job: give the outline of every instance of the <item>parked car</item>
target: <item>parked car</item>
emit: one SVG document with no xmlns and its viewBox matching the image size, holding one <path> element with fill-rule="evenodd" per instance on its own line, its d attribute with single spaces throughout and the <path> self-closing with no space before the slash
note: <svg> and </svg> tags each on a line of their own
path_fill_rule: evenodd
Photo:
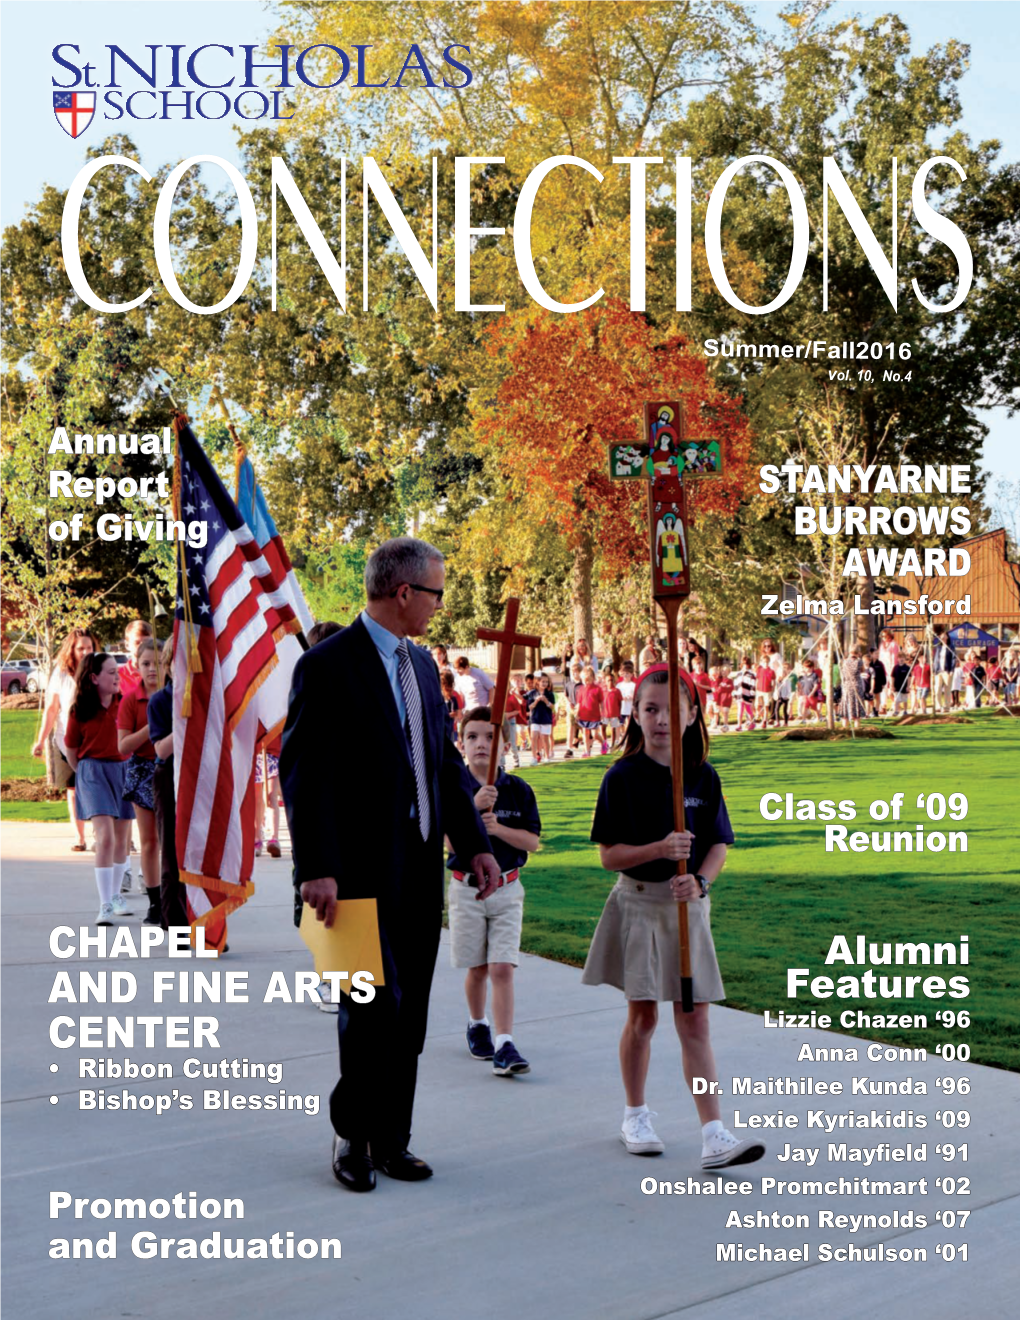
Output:
<svg viewBox="0 0 1020 1320">
<path fill-rule="evenodd" d="M 16 695 L 26 690 L 29 673 L 15 662 L 3 665 L 0 674 L 0 688 L 4 695 Z"/>
</svg>

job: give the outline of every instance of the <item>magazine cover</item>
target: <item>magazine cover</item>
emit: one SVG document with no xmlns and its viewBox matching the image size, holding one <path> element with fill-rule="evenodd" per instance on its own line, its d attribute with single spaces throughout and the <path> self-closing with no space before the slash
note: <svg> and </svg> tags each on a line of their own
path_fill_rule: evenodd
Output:
<svg viewBox="0 0 1020 1320">
<path fill-rule="evenodd" d="M 433 2 L 2 0 L 2 691 L 3 1303 L 12 1318 L 178 1317 L 208 1305 L 225 1316 L 713 1318 L 1013 1316 L 1016 1305 L 1020 584 L 1017 4 L 893 0 L 476 0 Z"/>
</svg>

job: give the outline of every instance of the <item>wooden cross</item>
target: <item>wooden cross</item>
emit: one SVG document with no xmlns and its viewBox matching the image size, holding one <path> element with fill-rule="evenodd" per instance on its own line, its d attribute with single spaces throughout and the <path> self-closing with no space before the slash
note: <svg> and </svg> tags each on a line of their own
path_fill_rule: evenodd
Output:
<svg viewBox="0 0 1020 1320">
<path fill-rule="evenodd" d="M 490 785 L 494 784 L 499 768 L 499 748 L 513 657 L 514 646 L 519 645 L 537 648 L 541 647 L 541 637 L 522 634 L 516 632 L 520 603 L 519 598 L 510 598 L 507 603 L 504 625 L 502 630 L 478 628 L 477 640 L 495 642 L 499 645 L 499 656 L 497 672 L 491 703 L 491 723 L 493 727 L 493 737 L 486 783 Z"/>
<path fill-rule="evenodd" d="M 649 478 L 648 495 L 650 555 L 653 599 L 661 606 L 666 619 L 671 731 L 671 766 L 675 831 L 687 829 L 683 777 L 683 754 L 680 724 L 680 688 L 678 653 L 678 611 L 690 594 L 690 562 L 687 533 L 690 526 L 682 477 L 721 475 L 723 467 L 719 441 L 691 437 L 687 435 L 683 405 L 678 401 L 658 401 L 644 404 L 642 444 L 610 446 L 610 476 L 614 479 Z M 681 973 L 681 1004 L 683 1012 L 692 1012 L 694 1005 L 690 953 L 687 903 L 677 903 Z"/>
</svg>

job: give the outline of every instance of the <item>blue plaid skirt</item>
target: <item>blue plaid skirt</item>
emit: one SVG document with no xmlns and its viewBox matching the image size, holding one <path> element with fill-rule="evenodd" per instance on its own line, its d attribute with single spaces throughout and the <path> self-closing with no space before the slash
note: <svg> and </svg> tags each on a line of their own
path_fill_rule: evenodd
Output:
<svg viewBox="0 0 1020 1320">
<path fill-rule="evenodd" d="M 126 766 L 123 795 L 125 800 L 152 811 L 155 810 L 153 785 L 156 760 L 143 758 L 133 754 Z"/>
</svg>

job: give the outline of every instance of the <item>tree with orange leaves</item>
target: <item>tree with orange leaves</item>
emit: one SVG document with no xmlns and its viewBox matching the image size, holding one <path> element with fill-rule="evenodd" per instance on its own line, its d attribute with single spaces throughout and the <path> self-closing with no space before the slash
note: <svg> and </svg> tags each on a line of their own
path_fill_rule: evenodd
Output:
<svg viewBox="0 0 1020 1320">
<path fill-rule="evenodd" d="M 480 410 L 475 426 L 479 440 L 493 449 L 512 519 L 552 528 L 565 538 L 573 558 L 572 593 L 575 635 L 592 637 L 592 571 L 598 557 L 604 581 L 624 576 L 648 557 L 645 483 L 611 481 L 608 470 L 608 446 L 638 439 L 642 404 L 652 398 L 682 396 L 688 417 L 698 436 L 719 439 L 724 455 L 724 476 L 696 484 L 695 513 L 732 514 L 751 484 L 751 436 L 738 400 L 716 388 L 703 361 L 679 335 L 658 343 L 646 317 L 617 300 L 605 300 L 583 312 L 565 318 L 543 313 L 524 322 L 506 317 L 490 330 L 488 352 L 500 361 L 502 378 L 493 397 Z M 693 585 L 697 589 L 698 569 L 694 562 Z"/>
</svg>

